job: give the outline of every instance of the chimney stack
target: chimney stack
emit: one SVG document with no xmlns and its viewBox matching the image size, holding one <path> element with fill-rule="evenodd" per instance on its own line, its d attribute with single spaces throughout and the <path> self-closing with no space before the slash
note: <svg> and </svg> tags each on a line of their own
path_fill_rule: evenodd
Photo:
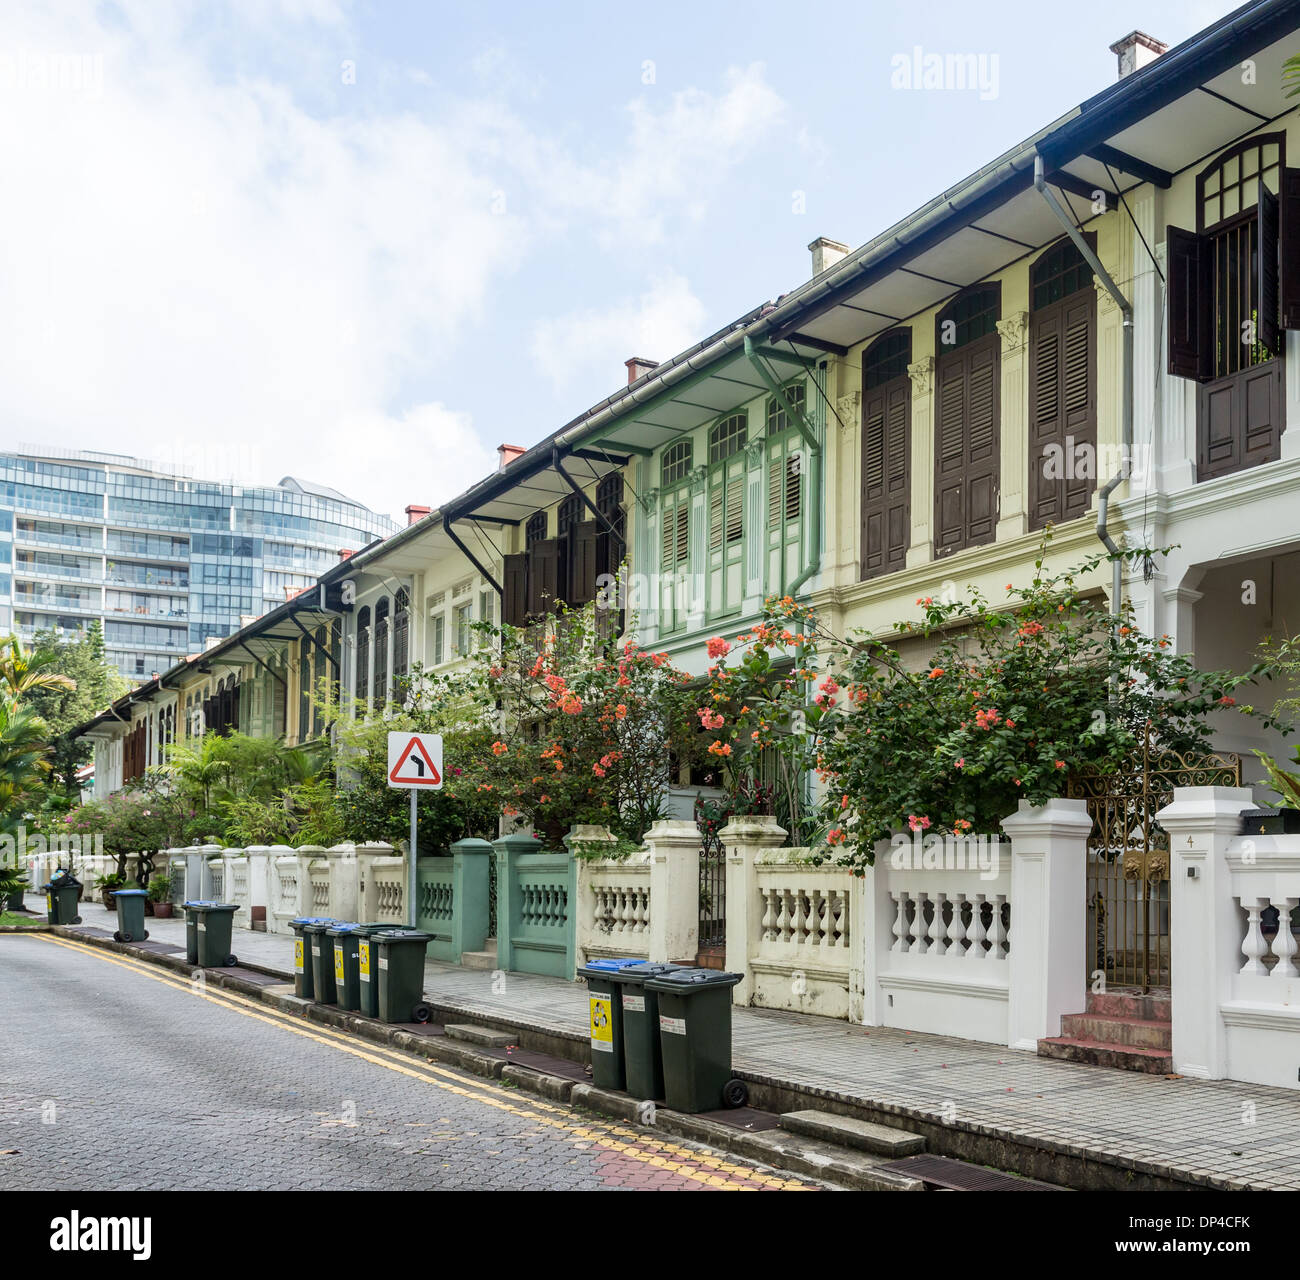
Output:
<svg viewBox="0 0 1300 1280">
<path fill-rule="evenodd" d="M 338 557 L 340 563 L 349 559 L 354 555 L 354 549 L 339 549 L 337 553 Z"/>
<path fill-rule="evenodd" d="M 850 251 L 849 246 L 825 237 L 820 237 L 807 246 L 812 255 L 812 273 L 815 278 L 847 256 Z"/>
<path fill-rule="evenodd" d="M 659 362 L 640 357 L 633 357 L 624 362 L 628 372 L 628 384 L 630 385 L 641 377 L 658 367 Z"/>
<path fill-rule="evenodd" d="M 426 505 L 409 504 L 405 507 L 405 511 L 408 521 L 408 526 L 416 523 L 431 513 L 432 508 Z"/>
<path fill-rule="evenodd" d="M 498 446 L 499 464 L 498 470 L 502 471 L 512 462 L 526 451 L 524 447 L 515 445 L 503 444 Z"/>
<path fill-rule="evenodd" d="M 1139 30 L 1135 30 L 1108 47 L 1118 57 L 1118 79 L 1123 79 L 1156 59 L 1168 49 L 1168 45 Z"/>
</svg>

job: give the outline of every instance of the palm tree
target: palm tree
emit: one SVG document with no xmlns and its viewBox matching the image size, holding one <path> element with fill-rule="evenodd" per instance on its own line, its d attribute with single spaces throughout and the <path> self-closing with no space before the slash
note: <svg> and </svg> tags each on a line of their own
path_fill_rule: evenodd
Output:
<svg viewBox="0 0 1300 1280">
<path fill-rule="evenodd" d="M 76 691 L 76 682 L 67 676 L 49 669 L 59 660 L 58 654 L 52 651 L 32 653 L 26 651 L 17 635 L 10 635 L 7 644 L 0 645 L 0 685 L 7 686 L 10 695 L 16 699 L 33 690 L 58 690 Z"/>
<path fill-rule="evenodd" d="M 35 713 L 22 707 L 16 698 L 0 696 L 0 832 L 12 833 L 21 821 L 29 794 L 38 786 L 49 767 L 44 748 L 47 726 Z"/>
</svg>

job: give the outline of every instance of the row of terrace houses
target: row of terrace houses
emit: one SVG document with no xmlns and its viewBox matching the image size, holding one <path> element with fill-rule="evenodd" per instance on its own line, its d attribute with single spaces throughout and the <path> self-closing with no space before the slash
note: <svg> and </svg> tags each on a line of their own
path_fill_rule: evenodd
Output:
<svg viewBox="0 0 1300 1280">
<path fill-rule="evenodd" d="M 174 741 L 229 727 L 303 744 L 324 733 L 329 718 L 309 695 L 322 680 L 378 713 L 395 698 L 409 669 L 455 664 L 479 641 L 473 621 L 521 623 L 564 602 L 583 605 L 624 571 L 619 625 L 695 673 L 705 670 L 707 637 L 744 631 L 771 593 L 811 602 L 838 635 L 862 628 L 889 637 L 922 596 L 979 585 L 992 599 L 1029 577 L 1045 528 L 1053 526 L 1050 562 L 1060 568 L 1106 546 L 1175 547 L 1128 576 L 1100 568 L 1085 589 L 1132 600 L 1142 625 L 1210 666 L 1248 664 L 1262 639 L 1300 626 L 1300 130 L 1281 64 L 1300 47 L 1300 3 L 1259 0 L 1171 50 L 1138 32 L 1117 43 L 1120 78 L 857 249 L 824 238 L 813 242 L 811 278 L 669 359 L 630 358 L 626 385 L 529 448 L 501 445 L 499 470 L 439 509 L 409 506 L 407 527 L 379 542 L 345 551 L 315 586 L 125 696 L 83 729 L 96 740 L 95 794 L 106 796 L 166 757 Z M 1280 745 L 1225 721 L 1223 749 Z"/>
</svg>

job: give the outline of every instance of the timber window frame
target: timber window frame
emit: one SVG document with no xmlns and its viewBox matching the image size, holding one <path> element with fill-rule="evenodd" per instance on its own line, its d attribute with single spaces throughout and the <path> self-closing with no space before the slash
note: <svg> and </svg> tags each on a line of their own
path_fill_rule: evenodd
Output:
<svg viewBox="0 0 1300 1280">
<path fill-rule="evenodd" d="M 782 398 L 797 412 L 806 415 L 808 399 L 807 381 L 801 376 L 781 386 L 781 398 L 770 396 L 766 405 L 765 455 L 766 525 L 763 533 L 764 553 L 768 558 L 768 583 L 784 594 L 785 584 L 794 580 L 802 567 L 808 463 L 807 442 L 786 411 Z"/>
<path fill-rule="evenodd" d="M 961 291 L 936 316 L 934 412 L 934 557 L 938 559 L 971 547 L 989 544 L 995 540 L 999 509 L 1000 471 L 1000 337 L 996 326 L 1001 314 L 1001 284 L 989 281 Z"/>
<path fill-rule="evenodd" d="M 1285 415 L 1283 330 L 1300 328 L 1300 170 L 1287 168 L 1284 132 L 1254 134 L 1219 153 L 1196 177 L 1196 232 L 1170 225 L 1166 232 L 1169 373 L 1196 381 L 1196 478 L 1198 483 L 1279 459 Z"/>
<path fill-rule="evenodd" d="M 356 629 L 356 666 L 354 684 L 354 696 L 364 711 L 368 709 L 370 666 L 371 628 L 372 609 L 367 604 L 358 611 Z"/>
<path fill-rule="evenodd" d="M 706 475 L 706 535 L 705 612 L 710 619 L 733 615 L 740 610 L 744 593 L 745 564 L 746 490 L 748 486 L 748 410 L 741 409 L 727 412 L 710 427 L 708 435 L 709 464 Z"/>
<path fill-rule="evenodd" d="M 658 630 L 661 635 L 679 631 L 685 626 L 688 610 L 685 601 L 683 577 L 689 573 L 690 557 L 692 494 L 691 477 L 692 441 L 677 441 L 666 450 L 661 461 L 661 477 L 674 476 L 660 491 L 659 513 L 660 517 L 660 606 L 658 618 Z"/>
<path fill-rule="evenodd" d="M 1028 526 L 1034 530 L 1083 516 L 1090 506 L 1097 476 L 1097 300 L 1092 269 L 1069 236 L 1048 247 L 1030 266 L 1028 456 Z M 1095 232 L 1084 235 L 1095 252 Z"/>
<path fill-rule="evenodd" d="M 910 539 L 911 437 L 911 378 L 907 370 L 912 360 L 912 329 L 906 326 L 890 330 L 876 338 L 864 352 L 862 361 L 859 579 L 863 581 L 904 568 Z"/>
</svg>

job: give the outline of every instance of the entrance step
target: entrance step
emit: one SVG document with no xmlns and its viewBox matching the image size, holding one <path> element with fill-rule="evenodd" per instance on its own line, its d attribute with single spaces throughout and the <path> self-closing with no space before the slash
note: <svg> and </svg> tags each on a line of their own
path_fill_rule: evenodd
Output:
<svg viewBox="0 0 1300 1280">
<path fill-rule="evenodd" d="M 461 956 L 461 966 L 466 969 L 483 970 L 494 970 L 498 968 L 498 958 L 495 939 L 487 939 L 484 950 L 473 952 L 463 952 Z"/>
<path fill-rule="evenodd" d="M 443 1033 L 448 1038 L 490 1048 L 504 1048 L 517 1044 L 518 1035 L 469 1024 L 445 1024 Z"/>
<path fill-rule="evenodd" d="M 1154 1074 L 1173 1073 L 1171 1004 L 1168 990 L 1143 991 L 1130 989 L 1113 989 L 1104 993 L 1090 992 L 1087 997 L 1086 1012 L 1062 1016 L 1060 1036 L 1039 1040 L 1037 1052 L 1039 1056 Z"/>
<path fill-rule="evenodd" d="M 707 946 L 696 951 L 695 965 L 700 968 L 711 969 L 720 971 L 725 969 L 725 946 Z"/>
<path fill-rule="evenodd" d="M 1038 1040 L 1037 1055 L 1043 1057 L 1154 1074 L 1170 1074 L 1173 1070 L 1172 1058 L 1169 1051 L 1155 1048 L 1140 1048 L 1063 1036 Z"/>
<path fill-rule="evenodd" d="M 780 1128 L 841 1146 L 876 1154 L 898 1158 L 922 1152 L 925 1148 L 925 1139 L 919 1135 L 880 1124 L 822 1111 L 807 1110 L 781 1114 Z"/>
</svg>

